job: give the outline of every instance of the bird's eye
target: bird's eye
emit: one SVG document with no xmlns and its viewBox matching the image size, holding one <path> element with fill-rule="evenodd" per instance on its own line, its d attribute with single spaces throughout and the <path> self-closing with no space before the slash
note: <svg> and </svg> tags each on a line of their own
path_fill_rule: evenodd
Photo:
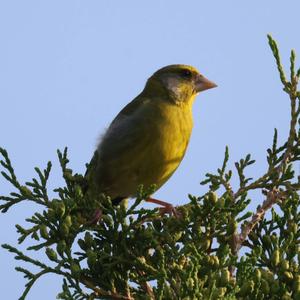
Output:
<svg viewBox="0 0 300 300">
<path fill-rule="evenodd" d="M 184 71 L 183 69 L 181 73 L 182 77 L 183 77 L 187 79 L 191 78 L 192 76 L 192 72 L 190 70 L 186 69 Z"/>
</svg>

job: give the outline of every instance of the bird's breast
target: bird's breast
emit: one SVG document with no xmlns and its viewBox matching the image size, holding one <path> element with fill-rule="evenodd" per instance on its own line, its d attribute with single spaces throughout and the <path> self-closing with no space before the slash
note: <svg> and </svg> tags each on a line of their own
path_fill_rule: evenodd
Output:
<svg viewBox="0 0 300 300">
<path fill-rule="evenodd" d="M 98 149 L 99 155 L 99 162 L 97 172 L 98 175 L 97 180 L 101 186 L 102 190 L 113 198 L 122 196 L 135 196 L 139 185 L 149 186 L 155 184 L 158 188 L 163 185 L 176 170 L 184 156 L 188 144 L 192 129 L 192 115 L 190 110 L 166 103 L 159 105 L 153 105 L 149 102 L 135 114 L 128 117 L 120 118 L 108 131 L 104 137 Z"/>
<path fill-rule="evenodd" d="M 177 168 L 182 160 L 186 151 L 189 141 L 193 124 L 191 111 L 187 109 L 185 111 L 183 108 L 173 105 L 167 109 L 163 109 L 159 112 L 160 116 L 155 118 L 156 122 L 149 122 L 149 143 L 144 149 L 144 163 L 139 166 L 137 179 L 147 181 L 147 184 L 151 184 L 155 183 L 158 187 L 165 183 Z M 142 178 L 144 173 L 146 178 Z"/>
</svg>

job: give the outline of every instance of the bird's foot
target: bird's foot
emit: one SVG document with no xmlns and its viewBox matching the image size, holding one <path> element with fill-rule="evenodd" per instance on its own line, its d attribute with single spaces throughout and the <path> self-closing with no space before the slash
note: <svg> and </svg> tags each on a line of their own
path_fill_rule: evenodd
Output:
<svg viewBox="0 0 300 300">
<path fill-rule="evenodd" d="M 162 216 L 166 214 L 173 215 L 177 218 L 180 218 L 180 214 L 173 205 L 167 202 L 152 198 L 149 198 L 144 201 L 148 202 L 153 203 L 163 206 L 160 208 L 159 207 L 160 215 Z"/>
<path fill-rule="evenodd" d="M 102 218 L 102 210 L 98 209 L 96 209 L 91 219 L 92 220 L 90 220 L 85 224 L 89 226 L 93 226 L 97 225 L 97 224 Z"/>
<path fill-rule="evenodd" d="M 159 208 L 160 214 L 162 216 L 166 214 L 173 215 L 175 216 L 173 217 L 180 218 L 180 215 L 174 206 L 170 204 L 171 205 L 169 205 Z"/>
</svg>

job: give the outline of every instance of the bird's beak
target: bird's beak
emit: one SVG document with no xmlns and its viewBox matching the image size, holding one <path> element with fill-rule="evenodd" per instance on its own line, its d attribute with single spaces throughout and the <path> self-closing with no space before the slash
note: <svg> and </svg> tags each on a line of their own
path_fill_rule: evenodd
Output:
<svg viewBox="0 0 300 300">
<path fill-rule="evenodd" d="M 195 83 L 195 88 L 197 93 L 201 91 L 202 91 L 213 88 L 217 87 L 217 84 L 209 80 L 202 75 L 198 75 L 196 80 Z"/>
</svg>

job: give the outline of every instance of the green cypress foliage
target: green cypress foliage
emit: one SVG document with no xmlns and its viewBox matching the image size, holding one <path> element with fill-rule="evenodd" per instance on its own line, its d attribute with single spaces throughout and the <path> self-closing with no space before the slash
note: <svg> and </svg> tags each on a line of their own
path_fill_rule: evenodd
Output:
<svg viewBox="0 0 300 300">
<path fill-rule="evenodd" d="M 57 299 L 213 299 L 300 299 L 300 232 L 299 196 L 300 180 L 292 167 L 300 160 L 300 132 L 299 128 L 300 96 L 297 86 L 300 76 L 300 70 L 295 68 L 295 52 L 291 50 L 290 63 L 290 77 L 285 76 L 276 42 L 268 35 L 269 44 L 275 58 L 281 81 L 291 107 L 290 130 L 286 141 L 280 146 L 277 142 L 277 130 L 275 129 L 272 145 L 267 150 L 267 169 L 261 177 L 253 179 L 247 177 L 246 172 L 249 166 L 255 163 L 250 154 L 236 162 L 234 170 L 228 169 L 229 149 L 225 149 L 224 161 L 216 172 L 207 174 L 201 184 L 207 185 L 207 192 L 200 196 L 189 195 L 188 204 L 178 207 L 179 219 L 172 216 L 160 216 L 158 209 L 146 209 L 138 205 L 153 191 L 140 189 L 136 201 L 114 207 L 108 197 L 100 194 L 98 198 L 88 199 L 84 192 L 85 180 L 83 175 L 73 173 L 68 164 L 67 150 L 57 152 L 65 184 L 55 189 L 56 199 L 48 197 L 47 185 L 51 169 L 51 162 L 43 169 L 35 168 L 37 175 L 32 181 L 24 183 L 19 182 L 6 150 L 0 148 L 2 170 L 1 175 L 12 184 L 14 191 L 7 196 L 0 196 L 0 210 L 5 214 L 13 206 L 24 201 L 33 201 L 38 207 L 37 212 L 27 219 L 27 228 L 16 225 L 20 245 L 27 239 L 31 246 L 24 251 L 6 244 L 1 246 L 12 253 L 17 260 L 27 263 L 28 268 L 16 267 L 17 271 L 22 273 L 27 281 L 24 292 L 19 299 L 25 299 L 36 281 L 49 272 L 62 277 L 62 290 Z M 261 203 L 254 212 L 247 209 L 253 191 L 261 195 Z M 103 211 L 101 220 L 97 225 L 88 222 L 99 207 Z M 45 262 L 34 259 L 34 250 L 46 253 Z M 234 171 L 239 179 L 239 186 L 235 191 L 231 184 Z"/>
</svg>

